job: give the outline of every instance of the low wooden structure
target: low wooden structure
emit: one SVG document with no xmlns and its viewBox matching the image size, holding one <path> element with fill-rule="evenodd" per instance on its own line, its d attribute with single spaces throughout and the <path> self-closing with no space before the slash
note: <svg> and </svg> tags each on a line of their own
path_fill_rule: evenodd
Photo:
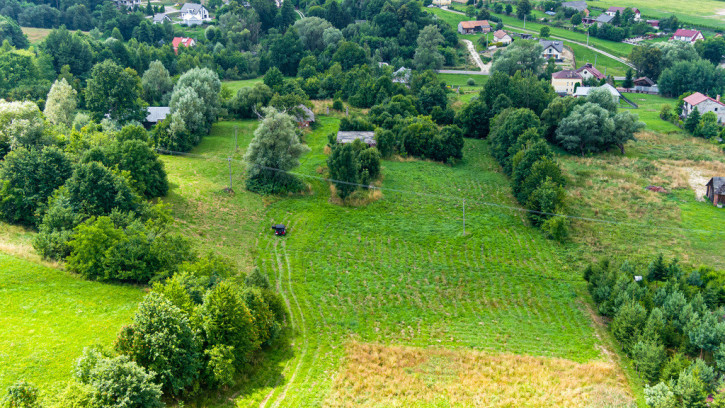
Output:
<svg viewBox="0 0 725 408">
<path fill-rule="evenodd" d="M 706 185 L 706 195 L 712 204 L 720 207 L 725 206 L 725 177 L 713 177 Z"/>
</svg>

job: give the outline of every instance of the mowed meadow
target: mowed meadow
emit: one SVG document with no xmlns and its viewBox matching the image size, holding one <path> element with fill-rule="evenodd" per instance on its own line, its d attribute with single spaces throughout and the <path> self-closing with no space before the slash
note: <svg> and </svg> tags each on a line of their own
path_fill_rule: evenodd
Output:
<svg viewBox="0 0 725 408">
<path fill-rule="evenodd" d="M 264 198 L 266 210 L 260 213 L 243 210 L 247 202 L 261 199 L 243 190 L 244 168 L 242 147 L 250 141 L 256 121 L 216 124 L 212 132 L 190 156 L 164 156 L 172 186 L 169 202 L 183 229 L 193 230 L 210 250 L 246 263 L 245 251 L 252 254 L 255 262 L 283 295 L 291 313 L 293 336 L 291 350 L 282 350 L 273 367 L 264 367 L 253 385 L 240 385 L 234 406 L 341 406 L 353 406 L 362 397 L 371 406 L 426 406 L 490 406 L 491 399 L 459 399 L 474 390 L 463 388 L 440 394 L 434 401 L 405 397 L 407 385 L 403 376 L 388 385 L 398 390 L 384 396 L 368 395 L 366 367 L 355 368 L 356 346 L 381 348 L 395 357 L 399 346 L 412 347 L 433 365 L 443 353 L 451 359 L 447 366 L 471 354 L 477 359 L 508 360 L 499 353 L 532 356 L 525 364 L 513 358 L 497 375 L 512 375 L 535 384 L 530 364 L 550 366 L 549 378 L 540 380 L 552 386 L 563 376 L 572 378 L 570 397 L 552 406 L 580 406 L 581 401 L 597 400 L 596 387 L 605 386 L 628 402 L 632 393 L 622 380 L 600 384 L 597 375 L 586 374 L 593 364 L 615 377 L 622 374 L 611 355 L 602 351 L 608 340 L 600 340 L 583 298 L 585 288 L 578 266 L 570 265 L 558 254 L 562 249 L 525 224 L 523 213 L 505 207 L 514 206 L 506 178 L 489 154 L 486 141 L 467 139 L 462 162 L 453 167 L 434 162 L 406 160 L 384 161 L 383 193 L 375 195 L 377 200 L 364 206 L 340 206 L 330 199 L 330 184 L 318 178 L 325 176 L 327 135 L 337 130 L 339 120 L 321 115 L 318 128 L 304 137 L 311 148 L 296 171 L 310 186 L 310 191 L 298 196 Z M 457 371 L 455 375 L 486 377 L 499 366 L 494 364 L 485 369 L 473 368 Z M 427 375 L 429 383 L 451 381 L 443 366 Z M 287 237 L 275 237 L 269 225 L 282 222 L 289 227 Z M 232 158 L 233 196 L 221 192 L 229 183 L 227 156 Z M 529 397 L 509 389 L 506 401 L 522 403 Z M 229 406 L 231 401 L 207 399 L 203 405 Z M 239 153 L 234 150 L 234 125 L 239 129 Z M 463 234 L 463 198 L 466 202 L 466 235 Z M 176 197 L 188 197 L 202 197 L 178 203 Z M 562 367 L 555 358 L 569 362 Z M 489 390 L 494 400 L 499 391 Z"/>
</svg>

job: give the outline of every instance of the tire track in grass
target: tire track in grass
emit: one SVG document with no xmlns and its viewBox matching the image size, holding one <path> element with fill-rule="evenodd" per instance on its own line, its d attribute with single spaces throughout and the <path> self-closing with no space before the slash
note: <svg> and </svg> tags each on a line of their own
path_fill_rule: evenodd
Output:
<svg viewBox="0 0 725 408">
<path fill-rule="evenodd" d="M 297 325 L 298 332 L 302 336 L 303 342 L 300 355 L 297 360 L 295 368 L 283 391 L 271 407 L 274 408 L 279 407 L 281 403 L 286 397 L 288 391 L 295 380 L 307 352 L 309 342 L 308 341 L 306 323 L 304 315 L 293 289 L 291 275 L 291 266 L 284 241 L 281 246 L 285 265 L 282 264 L 277 244 L 275 247 L 275 255 L 277 259 L 278 267 L 281 271 L 286 265 L 287 273 L 287 285 L 288 289 L 299 315 L 300 324 Z"/>
</svg>

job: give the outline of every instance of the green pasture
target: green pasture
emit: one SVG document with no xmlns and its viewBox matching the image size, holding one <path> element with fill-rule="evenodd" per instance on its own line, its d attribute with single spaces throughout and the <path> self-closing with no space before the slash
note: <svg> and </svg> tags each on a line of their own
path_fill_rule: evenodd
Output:
<svg viewBox="0 0 725 408">
<path fill-rule="evenodd" d="M 589 7 L 606 9 L 611 6 L 630 7 L 635 7 L 639 9 L 645 18 L 666 18 L 673 14 L 677 16 L 680 21 L 696 24 L 701 24 L 712 27 L 725 28 L 725 14 L 720 14 L 725 10 L 725 6 L 721 1 L 713 0 L 690 0 L 686 1 L 676 0 L 594 0 L 588 2 Z"/>
<path fill-rule="evenodd" d="M 257 83 L 263 82 L 263 77 L 254 78 L 244 80 L 222 81 L 222 85 L 230 90 L 234 95 L 240 89 L 244 87 L 249 87 L 253 86 Z"/>
<path fill-rule="evenodd" d="M 174 196 L 195 198 L 186 203 L 168 199 L 180 224 L 199 236 L 208 249 L 245 261 L 252 252 L 257 263 L 283 295 L 292 314 L 291 321 L 296 335 L 292 353 L 272 361 L 253 386 L 240 384 L 237 406 L 257 405 L 266 400 L 266 406 L 299 406 L 322 405 L 331 385 L 331 379 L 343 356 L 343 344 L 352 339 L 376 343 L 471 349 L 560 357 L 582 362 L 600 358 L 595 335 L 578 296 L 585 291 L 579 272 L 556 254 L 562 249 L 525 224 L 520 213 L 494 205 L 516 205 L 509 192 L 508 180 L 488 153 L 486 141 L 466 140 L 465 160 L 453 167 L 426 161 L 385 161 L 383 187 L 399 191 L 384 191 L 381 199 L 361 208 L 331 204 L 329 183 L 314 178 L 325 174 L 327 134 L 337 130 L 339 120 L 321 115 L 318 128 L 304 137 L 312 150 L 302 158 L 298 172 L 310 186 L 310 192 L 300 196 L 266 198 L 268 209 L 260 214 L 262 198 L 236 188 L 233 197 L 220 192 L 228 183 L 227 156 L 232 156 L 233 183 L 242 183 L 244 164 L 230 150 L 233 145 L 233 123 L 216 123 L 212 132 L 193 153 L 201 157 L 165 157 Z M 240 146 L 247 146 L 256 121 L 240 122 Z M 269 227 L 271 223 L 285 223 L 289 229 L 288 237 L 275 237 Z M 462 234 L 462 198 L 466 198 L 466 235 Z M 214 206 L 216 213 L 206 211 Z"/>
<path fill-rule="evenodd" d="M 122 326 L 129 323 L 143 294 L 143 290 L 134 286 L 106 284 L 88 281 L 65 272 L 0 253 L 0 298 L 3 302 L 0 317 L 0 388 L 3 392 L 9 385 L 22 378 L 34 383 L 48 396 L 59 390 L 70 377 L 74 361 L 80 356 L 84 347 L 99 344 L 110 347 Z"/>
<path fill-rule="evenodd" d="M 658 116 L 663 104 L 668 104 L 674 108 L 677 99 L 663 97 L 658 95 L 653 95 L 634 93 L 625 93 L 624 95 L 630 100 L 637 104 L 640 108 L 632 110 L 632 112 L 638 114 L 641 120 L 647 125 L 647 129 L 658 133 L 677 132 L 682 131 L 678 127 L 671 123 L 663 120 Z"/>
</svg>

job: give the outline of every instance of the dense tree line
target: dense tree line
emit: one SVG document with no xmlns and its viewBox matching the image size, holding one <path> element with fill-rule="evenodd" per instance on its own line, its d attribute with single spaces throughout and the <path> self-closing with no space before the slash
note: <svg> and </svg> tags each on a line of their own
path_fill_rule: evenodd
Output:
<svg viewBox="0 0 725 408">
<path fill-rule="evenodd" d="M 660 254 L 644 269 L 625 261 L 618 267 L 607 260 L 589 266 L 583 271 L 589 290 L 601 314 L 612 318 L 610 328 L 625 353 L 633 359 L 639 375 L 650 385 L 644 390 L 648 405 L 654 408 L 662 408 L 676 406 L 703 407 L 709 395 L 715 395 L 710 406 L 722 406 L 725 396 L 717 392 L 719 382 L 725 369 L 725 323 L 722 319 L 725 296 L 723 273 L 707 267 L 690 270 L 683 267 L 675 260 L 667 262 Z"/>
</svg>

